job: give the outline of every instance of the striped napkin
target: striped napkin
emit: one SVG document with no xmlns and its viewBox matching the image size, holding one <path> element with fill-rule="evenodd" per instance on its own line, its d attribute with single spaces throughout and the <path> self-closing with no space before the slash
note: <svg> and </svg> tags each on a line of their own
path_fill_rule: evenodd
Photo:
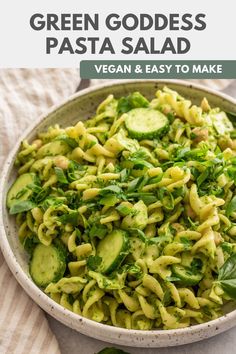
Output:
<svg viewBox="0 0 236 354">
<path fill-rule="evenodd" d="M 19 136 L 29 124 L 49 107 L 60 102 L 63 99 L 74 93 L 80 81 L 77 70 L 69 69 L 5 69 L 0 71 L 0 165 L 1 167 L 5 158 Z M 56 339 L 50 329 L 44 313 L 28 296 L 16 281 L 7 266 L 0 251 L 0 284 L 2 291 L 0 291 L 0 354 L 10 354 L 14 353 L 19 354 L 60 354 L 60 350 Z"/>
<path fill-rule="evenodd" d="M 74 92 L 79 83 L 78 71 L 74 69 L 3 69 L 0 72 L 0 166 L 2 166 L 4 160 L 10 150 L 18 137 L 31 122 L 48 108 L 54 104 L 60 103 L 62 99 L 68 96 Z M 60 350 L 56 338 L 50 329 L 43 311 L 33 302 L 18 284 L 8 268 L 0 251 L 0 287 L 4 290 L 0 292 L 0 354 L 10 354 L 14 353 L 19 354 L 60 354 Z M 223 89 L 229 82 L 226 80 L 194 80 L 198 82 L 217 89 Z M 106 81 L 104 80 L 91 80 L 92 85 Z"/>
</svg>

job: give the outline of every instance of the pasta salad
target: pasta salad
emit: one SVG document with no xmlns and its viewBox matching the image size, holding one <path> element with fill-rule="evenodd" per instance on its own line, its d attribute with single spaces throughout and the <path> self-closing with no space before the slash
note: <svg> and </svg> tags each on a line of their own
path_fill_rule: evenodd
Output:
<svg viewBox="0 0 236 354">
<path fill-rule="evenodd" d="M 236 198 L 235 194 L 236 174 L 236 133 L 228 113 L 210 106 L 205 97 L 198 107 L 171 89 L 166 87 L 156 92 L 156 96 L 150 101 L 137 91 L 118 99 L 110 95 L 100 104 L 94 116 L 87 120 L 65 128 L 55 125 L 40 133 L 33 142 L 23 141 L 15 163 L 18 169 L 18 177 L 9 190 L 7 197 L 7 205 L 11 214 L 16 216 L 20 241 L 29 255 L 29 272 L 34 282 L 55 301 L 75 313 L 98 322 L 123 328 L 144 330 L 181 328 L 215 319 L 222 315 L 222 304 L 236 298 Z"/>
</svg>

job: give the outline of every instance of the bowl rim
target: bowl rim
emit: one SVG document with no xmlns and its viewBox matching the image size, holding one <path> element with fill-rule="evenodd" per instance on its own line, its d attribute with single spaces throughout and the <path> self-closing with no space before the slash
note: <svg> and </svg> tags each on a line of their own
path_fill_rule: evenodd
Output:
<svg viewBox="0 0 236 354">
<path fill-rule="evenodd" d="M 236 325 L 236 309 L 214 320 L 200 324 L 184 328 L 165 330 L 138 330 L 121 328 L 99 323 L 74 313 L 64 308 L 49 297 L 40 289 L 36 286 L 23 270 L 19 264 L 9 244 L 3 220 L 5 207 L 3 198 L 4 194 L 6 178 L 9 172 L 13 158 L 18 150 L 21 142 L 30 132 L 36 129 L 38 125 L 50 115 L 60 109 L 64 106 L 80 97 L 108 87 L 138 83 L 142 84 L 147 82 L 168 85 L 175 84 L 187 88 L 196 89 L 204 93 L 211 94 L 231 103 L 236 105 L 236 99 L 223 93 L 217 91 L 189 81 L 175 80 L 162 80 L 155 79 L 151 80 L 117 80 L 96 85 L 80 91 L 63 100 L 62 103 L 54 105 L 36 119 L 30 125 L 19 138 L 7 157 L 4 164 L 0 180 L 0 231 L 1 235 L 0 240 L 0 247 L 8 266 L 16 279 L 31 298 L 43 309 L 58 320 L 84 334 L 92 336 L 100 340 L 101 332 L 106 332 L 106 339 L 108 342 L 120 344 L 122 340 L 118 340 L 121 336 L 126 337 L 127 345 L 133 346 L 135 342 L 144 347 L 156 347 L 159 345 L 145 345 L 136 338 L 143 337 L 148 341 L 161 339 L 165 341 L 171 338 L 187 335 L 202 333 L 207 329 L 212 328 L 217 334 L 233 326 L 233 319 Z M 227 323 L 224 329 L 219 328 L 221 323 Z M 74 320 L 78 322 L 76 328 L 73 324 Z M 128 343 L 132 336 L 134 342 Z M 193 341 L 201 340 L 199 339 L 192 339 Z M 175 345 L 179 343 L 173 343 L 169 345 Z M 183 342 L 178 344 L 184 344 Z"/>
</svg>

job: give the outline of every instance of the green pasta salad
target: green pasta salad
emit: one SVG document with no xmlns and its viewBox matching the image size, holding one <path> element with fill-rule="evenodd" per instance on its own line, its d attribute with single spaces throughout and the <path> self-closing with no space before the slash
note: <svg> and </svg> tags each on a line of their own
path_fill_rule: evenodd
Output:
<svg viewBox="0 0 236 354">
<path fill-rule="evenodd" d="M 75 313 L 104 324 L 131 329 L 147 330 L 156 329 L 175 329 L 209 321 L 222 315 L 222 308 L 225 302 L 236 299 L 236 142 L 236 131 L 229 119 L 230 115 L 218 108 L 211 107 L 204 97 L 199 107 L 165 86 L 150 102 L 137 91 L 118 99 L 110 95 L 100 104 L 94 116 L 87 120 L 64 128 L 56 125 L 41 133 L 30 143 L 24 140 L 15 162 L 18 169 L 18 176 L 8 192 L 7 203 L 10 214 L 16 214 L 20 241 L 29 255 L 29 272 L 34 282 L 55 301 Z"/>
</svg>

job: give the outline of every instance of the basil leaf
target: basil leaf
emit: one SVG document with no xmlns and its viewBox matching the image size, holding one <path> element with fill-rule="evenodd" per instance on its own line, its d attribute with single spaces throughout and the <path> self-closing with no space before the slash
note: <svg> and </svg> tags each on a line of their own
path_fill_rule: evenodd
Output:
<svg viewBox="0 0 236 354">
<path fill-rule="evenodd" d="M 207 179 L 210 173 L 210 169 L 208 168 L 206 168 L 199 176 L 197 179 L 197 184 L 199 188 L 203 182 Z"/>
<path fill-rule="evenodd" d="M 13 204 L 13 205 L 10 209 L 10 214 L 12 215 L 23 212 L 28 211 L 36 207 L 36 204 L 33 202 L 29 200 L 24 200 L 26 201 L 21 201 Z"/>
<path fill-rule="evenodd" d="M 112 185 L 108 186 L 102 189 L 99 194 L 102 196 L 104 196 L 108 194 L 122 194 L 123 192 L 121 188 L 119 186 L 115 185 Z"/>
<path fill-rule="evenodd" d="M 127 192 L 132 192 L 136 190 L 142 181 L 143 177 L 143 176 L 139 177 L 138 177 L 132 180 L 128 185 Z"/>
<path fill-rule="evenodd" d="M 218 280 L 223 280 L 236 279 L 236 254 L 234 254 L 230 257 L 229 257 L 220 269 L 219 272 Z"/>
<path fill-rule="evenodd" d="M 60 216 L 58 220 L 62 222 L 62 224 L 66 224 L 68 223 L 74 226 L 77 226 L 78 224 L 78 220 L 79 212 L 76 211 L 74 212 Z"/>
<path fill-rule="evenodd" d="M 59 182 L 63 184 L 67 184 L 69 183 L 65 174 L 64 175 L 64 171 L 60 168 L 58 167 L 54 167 L 55 173 L 57 177 L 58 182 Z"/>
<path fill-rule="evenodd" d="M 236 212 L 236 196 L 234 196 L 231 200 L 227 206 L 226 211 L 226 216 L 229 217 L 235 210 Z"/>
<path fill-rule="evenodd" d="M 220 282 L 221 284 L 221 286 L 225 293 L 231 297 L 231 298 L 236 300 L 236 279 L 231 279 L 233 280 L 224 280 Z"/>
<path fill-rule="evenodd" d="M 70 136 L 64 135 L 63 135 L 56 137 L 56 139 L 54 140 L 59 141 L 64 141 L 66 143 L 73 149 L 78 146 L 78 144 L 75 139 L 68 137 Z"/>
<path fill-rule="evenodd" d="M 233 254 L 233 255 L 229 257 L 220 269 L 219 272 L 218 279 L 222 287 L 222 288 L 231 298 L 236 299 L 236 254 Z"/>
</svg>

